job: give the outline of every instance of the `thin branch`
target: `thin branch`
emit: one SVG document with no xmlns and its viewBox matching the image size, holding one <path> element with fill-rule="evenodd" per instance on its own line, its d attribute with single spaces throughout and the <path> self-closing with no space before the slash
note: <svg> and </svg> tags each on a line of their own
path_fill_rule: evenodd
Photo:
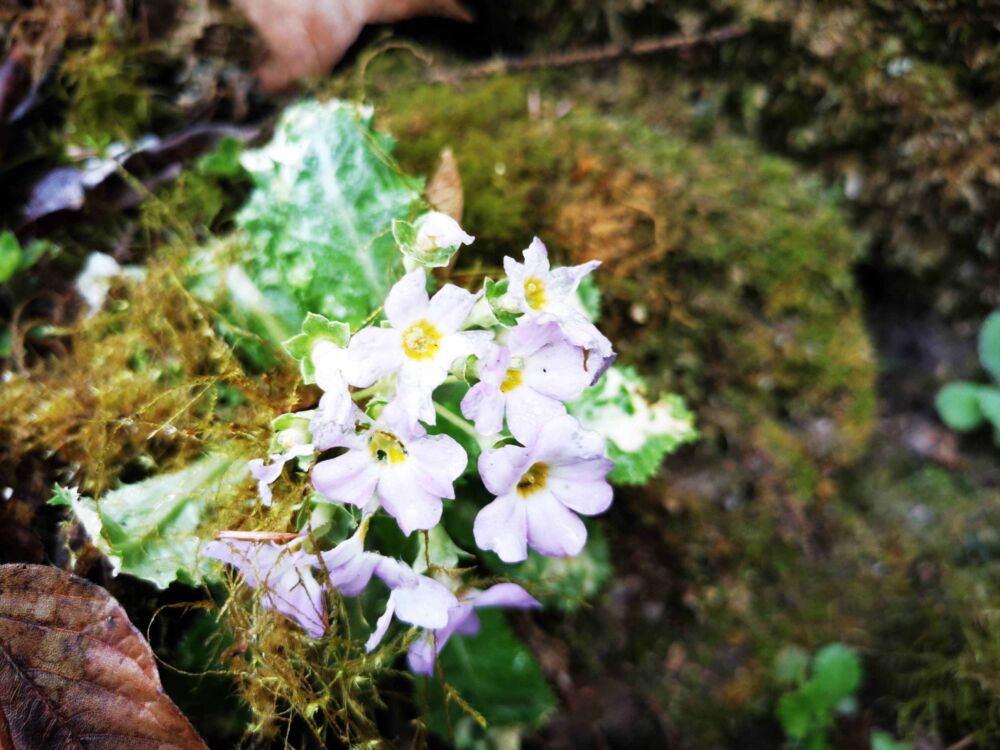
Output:
<svg viewBox="0 0 1000 750">
<path fill-rule="evenodd" d="M 721 43 L 747 35 L 748 29 L 741 25 L 731 25 L 698 35 L 664 37 L 641 40 L 627 44 L 612 44 L 599 47 L 591 47 L 559 53 L 520 57 L 500 57 L 488 62 L 448 71 L 441 76 L 446 79 L 472 79 L 507 73 L 572 66 L 646 55 L 667 51 L 696 47 L 701 45 Z"/>
</svg>

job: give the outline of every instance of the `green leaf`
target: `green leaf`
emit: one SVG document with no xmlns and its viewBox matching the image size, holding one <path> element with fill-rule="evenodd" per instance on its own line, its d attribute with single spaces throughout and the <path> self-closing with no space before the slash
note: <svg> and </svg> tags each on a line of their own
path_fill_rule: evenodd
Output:
<svg viewBox="0 0 1000 750">
<path fill-rule="evenodd" d="M 979 331 L 978 346 L 979 357 L 983 367 L 992 375 L 994 379 L 1000 381 L 1000 311 L 994 311 L 986 320 Z"/>
<path fill-rule="evenodd" d="M 509 279 L 505 278 L 497 282 L 487 277 L 484 281 L 484 295 L 495 317 L 500 324 L 509 327 L 516 325 L 520 314 L 503 306 L 503 299 L 507 292 L 509 285 Z"/>
<path fill-rule="evenodd" d="M 811 680 L 832 708 L 844 699 L 852 695 L 859 686 L 861 678 L 861 668 L 859 659 L 854 650 L 843 644 L 836 643 L 825 646 L 817 653 L 813 661 L 813 674 Z"/>
<path fill-rule="evenodd" d="M 442 651 L 440 660 L 446 684 L 472 709 L 480 714 L 491 728 L 520 725 L 538 726 L 555 707 L 555 699 L 532 652 L 514 636 L 506 622 L 502 610 L 485 609 L 478 612 L 481 622 L 480 634 L 470 637 L 454 635 Z M 431 730 L 443 737 L 447 738 L 447 723 L 439 679 L 436 675 L 429 683 L 427 697 L 429 705 L 428 724 Z M 463 708 L 453 699 L 449 707 L 453 720 L 463 714 Z M 423 688 L 423 680 L 417 680 L 418 691 Z"/>
<path fill-rule="evenodd" d="M 203 174 L 222 177 L 232 177 L 237 175 L 241 172 L 240 157 L 243 150 L 243 144 L 240 139 L 227 135 L 220 140 L 212 151 L 201 157 L 196 164 L 197 170 Z"/>
<path fill-rule="evenodd" d="M 20 266 L 22 258 L 21 246 L 13 232 L 9 231 L 4 231 L 0 236 L 0 283 L 5 283 L 13 276 Z"/>
<path fill-rule="evenodd" d="M 981 414 L 995 427 L 1000 428 L 1000 389 L 989 386 L 980 386 L 978 389 L 978 404 Z"/>
<path fill-rule="evenodd" d="M 505 564 L 493 553 L 484 553 L 484 559 L 489 568 L 499 575 L 508 576 L 528 585 L 531 593 L 539 599 L 545 608 L 556 608 L 569 612 L 575 610 L 598 594 L 613 572 L 607 540 L 599 526 L 588 524 L 588 540 L 582 551 L 574 557 L 563 558 L 545 557 L 530 550 L 527 561 L 516 564 Z"/>
<path fill-rule="evenodd" d="M 871 736 L 871 750 L 912 750 L 912 745 L 909 743 L 896 741 L 889 733 L 879 730 L 874 730 Z"/>
<path fill-rule="evenodd" d="M 801 740 L 808 736 L 815 726 L 815 717 L 813 704 L 807 695 L 800 691 L 796 691 L 780 697 L 777 709 L 778 718 L 786 735 L 792 739 Z"/>
<path fill-rule="evenodd" d="M 776 658 L 773 669 L 774 678 L 780 685 L 800 685 L 806 681 L 809 662 L 809 654 L 799 646 L 791 645 L 781 649 Z"/>
<path fill-rule="evenodd" d="M 672 394 L 661 394 L 654 404 L 645 395 L 647 388 L 645 381 L 633 368 L 612 366 L 598 384 L 587 389 L 581 398 L 567 406 L 586 428 L 603 433 L 608 438 L 608 455 L 616 464 L 608 478 L 614 483 L 625 485 L 642 485 L 655 475 L 666 456 L 683 444 L 694 440 L 697 436 L 693 416 L 680 397 Z"/>
<path fill-rule="evenodd" d="M 967 431 L 977 428 L 983 421 L 983 414 L 980 407 L 979 393 L 982 386 L 968 382 L 950 383 L 943 387 L 936 397 L 935 404 L 940 417 L 945 424 L 952 429 L 960 431 Z"/>
<path fill-rule="evenodd" d="M 576 291 L 582 307 L 591 321 L 596 322 L 599 320 L 601 313 L 601 291 L 597 284 L 596 278 L 592 274 L 583 277 Z"/>
<path fill-rule="evenodd" d="M 419 535 L 419 545 L 417 555 L 413 567 L 419 573 L 425 573 L 428 569 L 427 564 L 428 558 L 431 565 L 440 568 L 453 569 L 459 567 L 460 559 L 468 559 L 473 556 L 460 549 L 447 533 L 443 526 L 438 525 L 426 532 L 426 544 L 424 532 Z"/>
<path fill-rule="evenodd" d="M 256 186 L 236 222 L 246 232 L 253 250 L 242 262 L 248 276 L 289 330 L 296 330 L 309 311 L 357 326 L 380 306 L 400 270 L 392 226 L 393 219 L 409 219 L 420 198 L 422 181 L 403 174 L 391 159 L 392 139 L 373 130 L 371 109 L 338 100 L 325 103 L 307 101 L 285 109 L 271 142 L 261 149 L 244 152 L 240 160 Z"/>
<path fill-rule="evenodd" d="M 315 382 L 315 367 L 312 361 L 312 352 L 316 343 L 321 340 L 328 340 L 342 348 L 347 347 L 350 337 L 350 327 L 345 323 L 338 321 L 332 321 L 321 315 L 309 311 L 303 321 L 301 333 L 285 341 L 283 345 L 290 356 L 299 362 L 304 384 L 310 384 Z"/>
<path fill-rule="evenodd" d="M 207 561 L 199 558 L 199 529 L 207 521 L 219 495 L 228 492 L 244 481 L 247 475 L 246 461 L 227 453 L 215 453 L 207 456 L 178 471 L 160 475 L 141 482 L 125 485 L 104 495 L 97 501 L 80 495 L 76 490 L 56 487 L 50 504 L 70 506 L 95 546 L 109 558 L 116 574 L 122 572 L 147 580 L 162 589 L 174 581 L 194 584 L 209 577 L 212 570 Z"/>
</svg>

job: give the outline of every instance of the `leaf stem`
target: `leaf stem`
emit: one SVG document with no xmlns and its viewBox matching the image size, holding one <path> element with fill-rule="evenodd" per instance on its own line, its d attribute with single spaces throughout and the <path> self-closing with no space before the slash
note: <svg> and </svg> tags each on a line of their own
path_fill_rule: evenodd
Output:
<svg viewBox="0 0 1000 750">
<path fill-rule="evenodd" d="M 473 438 L 479 446 L 482 451 L 492 447 L 493 443 L 492 439 L 480 435 L 469 422 L 459 416 L 439 403 L 435 402 L 434 407 L 437 414 L 441 417 Z"/>
</svg>

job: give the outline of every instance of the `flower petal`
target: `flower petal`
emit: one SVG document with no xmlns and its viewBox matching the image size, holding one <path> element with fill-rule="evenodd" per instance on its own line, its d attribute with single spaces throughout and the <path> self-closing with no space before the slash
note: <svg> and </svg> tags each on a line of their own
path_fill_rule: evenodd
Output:
<svg viewBox="0 0 1000 750">
<path fill-rule="evenodd" d="M 500 448 L 484 451 L 480 456 L 478 462 L 478 470 L 485 485 L 492 494 L 499 496 L 511 492 L 528 467 L 531 457 L 527 450 L 520 446 L 508 445 Z"/>
<path fill-rule="evenodd" d="M 520 357 L 529 357 L 545 346 L 564 341 L 557 321 L 548 317 L 526 316 L 521 318 L 516 326 L 509 333 L 507 344 L 513 355 Z"/>
<path fill-rule="evenodd" d="M 425 315 L 428 305 L 428 295 L 426 289 L 426 275 L 421 267 L 408 273 L 393 286 L 386 299 L 384 308 L 386 316 L 393 328 L 401 331 Z"/>
<path fill-rule="evenodd" d="M 562 402 L 539 393 L 525 385 L 512 391 L 507 395 L 506 404 L 507 422 L 513 436 L 526 445 L 540 429 L 551 420 L 560 418 L 566 414 L 566 409 Z"/>
<path fill-rule="evenodd" d="M 497 386 L 481 381 L 468 390 L 462 400 L 460 406 L 463 415 L 468 419 L 474 422 L 476 430 L 483 435 L 492 435 L 500 432 L 503 426 L 504 411 L 506 403 L 506 397 Z"/>
<path fill-rule="evenodd" d="M 363 508 L 370 500 L 379 478 L 378 465 L 365 449 L 350 451 L 340 456 L 320 462 L 313 468 L 312 475 L 313 485 L 318 492 L 329 500 L 353 504 Z"/>
<path fill-rule="evenodd" d="M 429 424 L 435 424 L 436 418 L 432 395 L 434 390 L 446 379 L 448 372 L 447 366 L 442 366 L 435 361 L 423 361 L 419 362 L 407 361 L 402 365 L 397 378 L 397 391 L 393 403 L 406 416 L 412 430 L 420 419 Z"/>
<path fill-rule="evenodd" d="M 523 561 L 527 558 L 526 503 L 514 492 L 499 497 L 479 511 L 474 522 L 474 535 L 477 546 L 484 550 L 494 551 L 505 562 L 511 563 Z"/>
<path fill-rule="evenodd" d="M 432 323 L 443 333 L 452 333 L 458 331 L 467 319 L 475 303 L 480 295 L 471 293 L 463 288 L 450 284 L 446 284 L 431 298 L 427 310 L 427 318 Z"/>
<path fill-rule="evenodd" d="M 344 370 L 348 357 L 347 349 L 338 345 L 328 339 L 319 339 L 314 344 L 310 355 L 315 371 L 315 382 L 323 391 L 344 391 L 347 387 L 347 383 L 344 377 Z"/>
<path fill-rule="evenodd" d="M 344 367 L 344 374 L 350 384 L 359 387 L 368 387 L 381 378 L 399 369 L 404 359 L 401 341 L 401 333 L 395 329 L 387 328 L 368 327 L 355 334 L 348 347 L 348 357 Z"/>
<path fill-rule="evenodd" d="M 604 512 L 611 504 L 613 497 L 613 491 L 605 476 L 614 466 L 613 462 L 604 458 L 597 458 L 576 463 L 557 466 L 551 469 L 547 483 L 548 488 L 562 504 L 575 511 L 587 515 L 594 515 Z"/>
<path fill-rule="evenodd" d="M 428 628 L 441 628 L 448 624 L 449 610 L 458 605 L 458 601 L 449 589 L 442 584 L 426 576 L 419 576 L 416 586 L 404 586 L 393 590 L 393 594 L 396 598 L 395 613 L 397 618 L 406 623 Z"/>
<path fill-rule="evenodd" d="M 468 456 L 459 443 L 450 436 L 441 434 L 414 440 L 406 444 L 409 455 L 407 463 L 413 463 L 414 474 L 423 489 L 442 498 L 455 499 L 453 484 L 465 470 L 468 464 Z"/>
<path fill-rule="evenodd" d="M 408 536 L 415 530 L 425 530 L 433 528 L 439 522 L 442 512 L 442 500 L 418 486 L 411 469 L 404 464 L 399 466 L 390 466 L 382 471 L 378 482 L 377 493 L 381 505 L 389 514 L 395 518 L 402 532 Z"/>
<path fill-rule="evenodd" d="M 505 582 L 493 586 L 468 598 L 474 608 L 493 607 L 538 608 L 542 605 L 522 587 L 514 583 Z"/>
<path fill-rule="evenodd" d="M 581 551 L 586 541 L 587 533 L 585 525 L 575 514 L 556 499 L 555 495 L 546 489 L 533 494 L 525 504 L 527 509 L 527 542 L 533 549 L 543 555 L 557 557 L 575 556 Z"/>
<path fill-rule="evenodd" d="M 531 275 L 542 276 L 549 274 L 550 266 L 548 256 L 547 249 L 543 242 L 536 236 L 532 240 L 528 248 L 523 251 L 524 264 L 526 272 Z"/>
<path fill-rule="evenodd" d="M 424 632 L 411 644 L 407 656 L 408 667 L 412 673 L 430 676 L 434 673 L 435 655 L 435 646 L 433 645 L 430 633 Z"/>
<path fill-rule="evenodd" d="M 573 463 L 594 458 L 600 458 L 604 456 L 606 440 L 600 433 L 584 429 L 574 417 L 567 415 L 547 421 L 532 443 L 533 453 L 537 460 L 543 460 L 551 464 Z"/>
<path fill-rule="evenodd" d="M 580 348 L 562 342 L 545 346 L 526 359 L 523 377 L 524 383 L 540 393 L 560 401 L 566 401 L 578 398 L 586 387 L 591 383 L 593 376 L 585 367 L 584 351 Z"/>
<path fill-rule="evenodd" d="M 391 593 L 387 602 L 386 608 L 382 615 L 378 618 L 375 628 L 366 642 L 365 647 L 369 653 L 375 649 L 383 639 L 390 625 L 395 609 L 395 604 L 394 593 Z"/>
<path fill-rule="evenodd" d="M 574 293 L 581 280 L 601 265 L 601 261 L 593 260 L 576 266 L 566 266 L 554 269 L 549 275 L 547 289 L 554 296 L 565 299 Z"/>
<path fill-rule="evenodd" d="M 329 391 L 321 397 L 318 408 L 310 421 L 310 429 L 315 447 L 320 450 L 327 450 L 334 447 L 359 448 L 363 446 L 363 441 L 356 428 L 359 422 L 365 422 L 366 418 L 361 410 L 357 407 L 347 391 Z"/>
</svg>

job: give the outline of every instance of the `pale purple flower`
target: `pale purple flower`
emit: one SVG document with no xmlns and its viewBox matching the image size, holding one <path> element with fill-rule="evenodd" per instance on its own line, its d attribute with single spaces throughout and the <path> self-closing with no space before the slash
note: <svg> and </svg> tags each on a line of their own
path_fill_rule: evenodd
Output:
<svg viewBox="0 0 1000 750">
<path fill-rule="evenodd" d="M 485 590 L 470 589 L 466 591 L 448 611 L 447 625 L 423 633 L 411 646 L 408 653 L 408 664 L 412 672 L 419 674 L 432 675 L 436 656 L 440 654 L 450 637 L 454 634 L 469 636 L 477 634 L 480 627 L 480 622 L 475 609 L 491 607 L 534 608 L 542 606 L 539 602 L 520 586 L 513 583 L 499 583 Z"/>
<path fill-rule="evenodd" d="M 271 507 L 273 500 L 272 490 L 270 486 L 281 474 L 286 463 L 296 458 L 314 454 L 315 449 L 312 444 L 294 445 L 282 454 L 274 453 L 269 455 L 270 464 L 265 464 L 264 460 L 259 458 L 253 459 L 247 463 L 251 474 L 257 481 L 258 494 L 264 506 Z"/>
<path fill-rule="evenodd" d="M 370 652 L 381 642 L 394 616 L 404 622 L 426 628 L 441 628 L 447 625 L 449 611 L 459 603 L 449 589 L 431 578 L 418 574 L 401 561 L 372 552 L 363 551 L 363 540 L 367 523 L 363 521 L 359 531 L 330 551 L 321 553 L 322 567 L 328 576 L 329 584 L 345 596 L 357 596 L 366 588 L 373 576 L 379 578 L 391 590 L 385 610 L 378 620 L 375 628 L 366 644 L 366 649 Z"/>
<path fill-rule="evenodd" d="M 566 343 L 555 321 L 543 322 L 530 318 L 523 318 L 510 332 L 505 346 L 493 346 L 491 352 L 479 361 L 479 382 L 469 389 L 461 403 L 462 413 L 475 423 L 477 431 L 487 436 L 502 430 L 505 413 L 512 434 L 522 441 L 536 432 L 540 424 L 567 413 L 562 402 L 577 398 L 590 383 L 592 376 L 584 367 L 585 354 L 583 349 Z"/>
<path fill-rule="evenodd" d="M 504 257 L 504 268 L 509 280 L 507 295 L 513 307 L 531 317 L 546 321 L 553 320 L 557 322 L 565 337 L 571 344 L 582 347 L 592 353 L 593 361 L 588 361 L 587 368 L 592 374 L 592 383 L 606 367 L 608 358 L 613 356 L 612 344 L 592 323 L 578 303 L 576 291 L 581 279 L 600 265 L 600 261 L 591 261 L 581 265 L 551 269 L 546 248 L 540 239 L 535 237 L 523 254 L 524 262 L 520 263 L 509 257 Z"/>
<path fill-rule="evenodd" d="M 358 424 L 370 422 L 356 405 L 347 391 L 332 391 L 324 394 L 321 398 L 318 406 L 311 418 L 310 429 L 315 448 L 322 451 L 335 447 L 343 447 L 353 442 Z"/>
<path fill-rule="evenodd" d="M 407 274 L 393 286 L 386 300 L 385 313 L 390 327 L 368 327 L 355 334 L 348 347 L 349 357 L 345 370 L 349 382 L 356 387 L 368 387 L 383 377 L 396 373 L 396 399 L 408 419 L 415 424 L 418 419 L 434 425 L 436 419 L 432 396 L 434 389 L 444 381 L 451 366 L 456 360 L 480 353 L 493 334 L 485 331 L 460 331 L 478 297 L 454 285 L 447 284 L 430 299 L 426 291 L 426 276 L 422 268 Z"/>
<path fill-rule="evenodd" d="M 375 568 L 375 573 L 391 590 L 384 613 L 379 617 L 374 630 L 366 643 L 366 650 L 370 652 L 375 649 L 384 637 L 393 617 L 410 624 L 429 629 L 443 628 L 447 625 L 450 610 L 459 603 L 453 593 L 444 585 L 427 576 L 418 574 L 402 562 L 382 556 Z"/>
<path fill-rule="evenodd" d="M 273 609 L 293 619 L 313 638 L 321 638 L 326 629 L 323 590 L 312 574 L 312 568 L 315 564 L 315 555 L 307 554 L 300 548 L 293 548 L 292 544 L 280 545 L 270 542 L 256 542 L 240 540 L 211 541 L 201 549 L 205 556 L 231 565 L 239 570 L 248 586 L 263 590 L 261 601 L 266 608 Z"/>
<path fill-rule="evenodd" d="M 527 441 L 525 447 L 510 445 L 483 452 L 478 461 L 479 472 L 486 487 L 497 498 L 479 512 L 474 523 L 474 537 L 479 548 L 495 551 L 504 562 L 517 562 L 526 559 L 528 546 L 544 555 L 557 557 L 578 555 L 586 540 L 586 528 L 576 514 L 593 515 L 606 511 L 612 500 L 612 490 L 605 477 L 614 464 L 604 456 L 605 438 L 598 433 L 584 430 L 574 418 L 568 415 L 556 418 L 542 425 L 538 432 Z"/>
<path fill-rule="evenodd" d="M 313 486 L 328 500 L 352 504 L 371 511 L 379 505 L 395 518 L 404 534 L 409 535 L 414 529 L 430 529 L 439 522 L 442 511 L 442 499 L 455 499 L 453 483 L 463 472 L 467 463 L 467 454 L 454 439 L 446 435 L 429 436 L 423 426 L 410 424 L 400 411 L 389 405 L 375 422 L 360 423 L 356 431 L 345 431 L 336 445 L 348 448 L 346 453 L 319 463 L 312 469 Z"/>
</svg>

